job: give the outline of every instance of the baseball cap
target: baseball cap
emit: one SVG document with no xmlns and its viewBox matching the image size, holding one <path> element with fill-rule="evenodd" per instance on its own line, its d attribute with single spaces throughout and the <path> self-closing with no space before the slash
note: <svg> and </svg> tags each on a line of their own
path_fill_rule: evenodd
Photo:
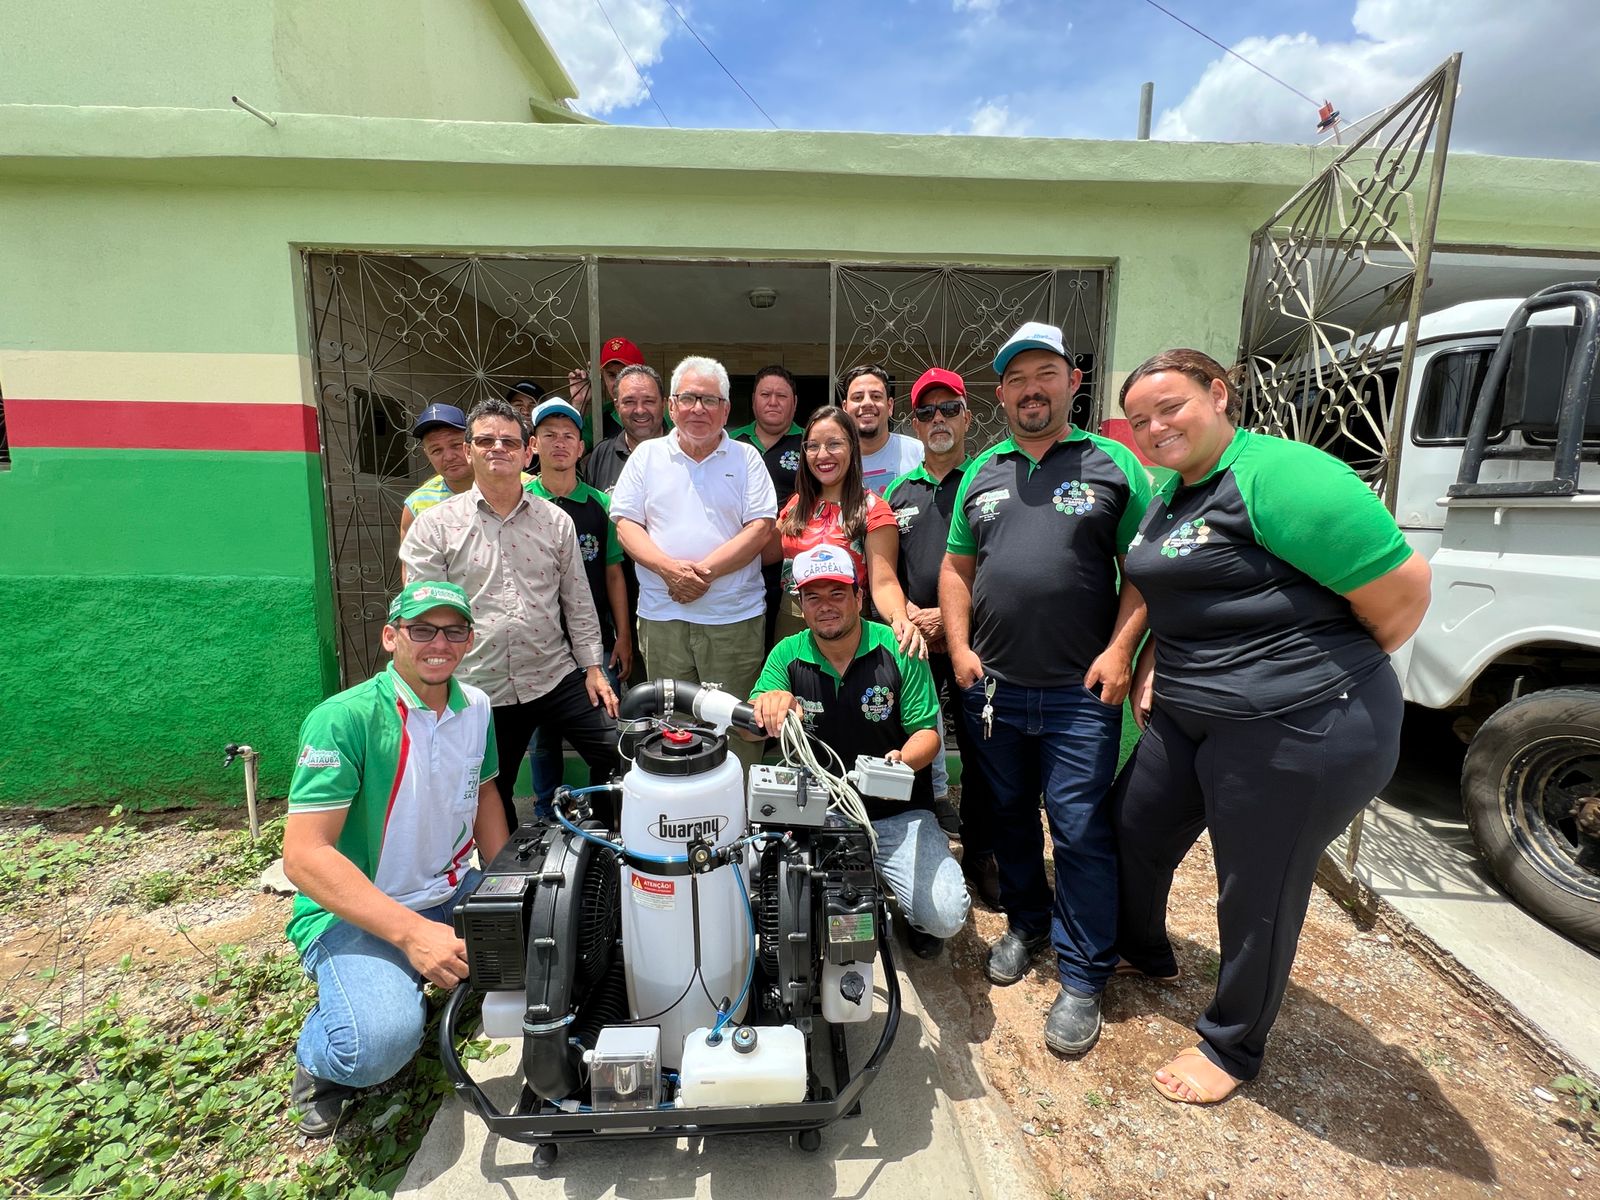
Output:
<svg viewBox="0 0 1600 1200">
<path fill-rule="evenodd" d="M 966 397 L 964 382 L 961 376 L 955 372 L 947 369 L 935 367 L 927 370 L 917 379 L 911 390 L 911 404 L 915 406 L 920 395 L 924 390 L 935 387 L 947 388 L 962 397 Z"/>
<path fill-rule="evenodd" d="M 562 398 L 556 397 L 541 402 L 531 411 L 530 424 L 535 430 L 545 418 L 555 416 L 568 417 L 581 431 L 583 423 L 582 417 L 578 410 Z"/>
<path fill-rule="evenodd" d="M 515 394 L 520 394 L 526 396 L 536 403 L 545 396 L 546 389 L 532 380 L 522 379 L 511 385 L 507 392 L 506 399 L 510 402 Z"/>
<path fill-rule="evenodd" d="M 1062 330 L 1058 327 L 1041 322 L 1028 322 L 1020 326 L 1001 347 L 993 362 L 995 374 L 1003 375 L 1008 364 L 1015 355 L 1023 350 L 1038 349 L 1047 350 L 1070 360 L 1064 341 Z"/>
<path fill-rule="evenodd" d="M 794 585 L 797 590 L 811 583 L 824 581 L 856 584 L 855 566 L 849 551 L 841 547 L 824 544 L 810 548 L 796 555 L 792 561 L 792 573 Z"/>
<path fill-rule="evenodd" d="M 643 365 L 645 361 L 643 354 L 632 341 L 624 337 L 613 337 L 604 341 L 600 357 L 601 366 L 613 361 L 620 361 L 626 365 Z"/>
<path fill-rule="evenodd" d="M 467 594 L 460 585 L 448 582 L 412 581 L 406 585 L 389 605 L 388 620 L 391 624 L 397 620 L 413 618 L 435 607 L 450 607 L 460 612 L 470 624 L 472 615 Z"/>
<path fill-rule="evenodd" d="M 434 428 L 447 427 L 465 431 L 467 427 L 466 416 L 460 408 L 452 405 L 435 403 L 424 408 L 411 429 L 411 436 L 419 438 Z"/>
</svg>

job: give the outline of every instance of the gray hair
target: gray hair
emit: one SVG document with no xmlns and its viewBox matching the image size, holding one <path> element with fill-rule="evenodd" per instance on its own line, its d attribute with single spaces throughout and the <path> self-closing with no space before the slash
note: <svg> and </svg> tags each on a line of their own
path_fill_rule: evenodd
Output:
<svg viewBox="0 0 1600 1200">
<path fill-rule="evenodd" d="M 499 418 L 511 421 L 517 426 L 525 445 L 528 439 L 528 429 L 521 417 L 511 405 L 505 401 L 497 398 L 487 398 L 476 404 L 467 416 L 467 435 L 469 440 L 473 436 L 475 424 L 482 419 L 491 418 Z"/>
<path fill-rule="evenodd" d="M 728 400 L 730 395 L 730 382 L 727 370 L 719 361 L 705 356 L 689 356 L 680 361 L 674 369 L 671 378 L 671 393 L 677 394 L 682 376 L 688 373 L 693 373 L 713 376 L 717 381 L 720 397 L 724 400 Z"/>
<path fill-rule="evenodd" d="M 623 381 L 632 377 L 646 377 L 654 383 L 659 396 L 664 396 L 666 390 L 660 374 L 653 368 L 645 364 L 632 364 L 625 367 L 619 372 L 615 382 L 616 389 L 620 390 Z"/>
</svg>

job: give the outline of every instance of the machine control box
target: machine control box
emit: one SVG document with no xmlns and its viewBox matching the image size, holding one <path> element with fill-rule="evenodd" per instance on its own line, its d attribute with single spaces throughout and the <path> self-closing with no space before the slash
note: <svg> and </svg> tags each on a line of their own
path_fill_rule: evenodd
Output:
<svg viewBox="0 0 1600 1200">
<path fill-rule="evenodd" d="M 905 802 L 911 799 L 916 773 L 903 763 L 890 761 L 876 756 L 859 755 L 856 760 L 855 769 L 851 776 L 861 794 L 892 801 Z"/>
<path fill-rule="evenodd" d="M 484 992 L 523 989 L 529 912 L 544 869 L 550 833 L 542 826 L 521 826 L 488 866 L 477 889 L 457 906 L 452 916 L 455 933 L 466 942 L 471 985 Z"/>
<path fill-rule="evenodd" d="M 747 801 L 747 816 L 752 823 L 787 828 L 822 828 L 826 823 L 828 812 L 828 794 L 809 774 L 793 767 L 762 764 L 750 768 Z"/>
</svg>

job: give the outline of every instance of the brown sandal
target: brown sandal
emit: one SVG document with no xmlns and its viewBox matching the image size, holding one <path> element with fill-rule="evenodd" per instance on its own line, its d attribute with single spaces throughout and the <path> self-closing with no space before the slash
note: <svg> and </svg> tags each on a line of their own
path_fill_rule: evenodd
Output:
<svg viewBox="0 0 1600 1200">
<path fill-rule="evenodd" d="M 1177 983 L 1181 975 L 1177 972 L 1167 976 L 1161 976 L 1149 974 L 1127 960 L 1120 958 L 1114 969 L 1114 975 L 1120 977 L 1139 977 L 1163 984 Z"/>
<path fill-rule="evenodd" d="M 1241 1082 L 1224 1072 L 1207 1058 L 1198 1047 L 1190 1047 L 1181 1051 L 1156 1074 L 1164 1072 L 1195 1093 L 1196 1099 L 1191 1099 L 1179 1093 L 1176 1088 L 1153 1075 L 1151 1079 L 1152 1086 L 1165 1098 L 1173 1103 L 1209 1105 L 1219 1103 L 1229 1097 Z M 1225 1090 L 1214 1093 L 1196 1078 L 1196 1072 L 1179 1066 L 1185 1061 L 1199 1059 L 1210 1069 L 1222 1073 L 1229 1082 Z"/>
</svg>

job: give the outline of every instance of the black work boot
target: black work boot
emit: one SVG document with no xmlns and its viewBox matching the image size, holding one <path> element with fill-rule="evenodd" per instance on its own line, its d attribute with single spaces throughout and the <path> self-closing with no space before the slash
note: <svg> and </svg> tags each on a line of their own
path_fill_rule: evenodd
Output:
<svg viewBox="0 0 1600 1200">
<path fill-rule="evenodd" d="M 909 947 L 916 956 L 924 960 L 936 958 L 943 950 L 945 940 L 918 929 L 908 924 L 907 929 L 907 939 Z"/>
<path fill-rule="evenodd" d="M 1049 1048 L 1063 1055 L 1081 1055 L 1090 1049 L 1098 1039 L 1101 1029 L 1101 994 L 1084 994 L 1063 985 L 1046 1019 L 1043 1039 Z"/>
<path fill-rule="evenodd" d="M 1009 985 L 1017 982 L 1028 972 L 1031 960 L 1035 954 L 1049 944 L 1050 936 L 1048 932 L 1029 937 L 1022 936 L 1009 928 L 1003 936 L 990 947 L 986 963 L 986 973 L 992 982 L 1002 985 Z"/>
<path fill-rule="evenodd" d="M 309 1139 L 323 1138 L 334 1132 L 341 1120 L 346 1103 L 356 1090 L 351 1087 L 316 1078 L 297 1063 L 291 1088 L 291 1103 L 299 1114 L 297 1131 Z"/>
<path fill-rule="evenodd" d="M 997 861 L 993 853 L 962 858 L 962 871 L 971 894 L 996 911 L 1001 909 Z"/>
</svg>

